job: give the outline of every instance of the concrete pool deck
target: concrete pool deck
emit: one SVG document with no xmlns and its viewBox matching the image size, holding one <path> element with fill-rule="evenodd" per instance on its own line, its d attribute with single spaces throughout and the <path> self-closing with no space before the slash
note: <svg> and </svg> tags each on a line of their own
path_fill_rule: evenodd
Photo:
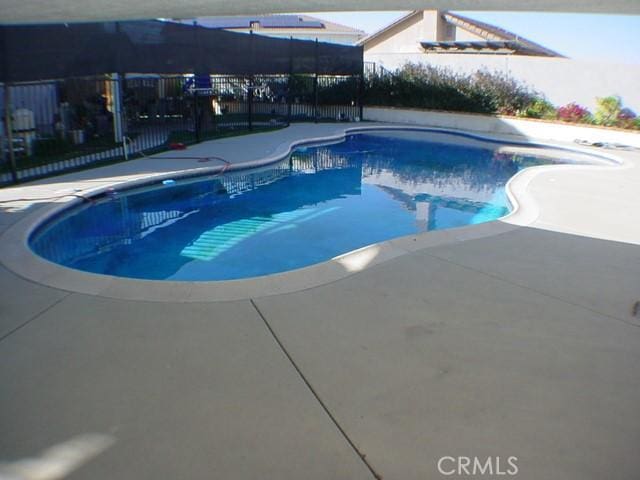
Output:
<svg viewBox="0 0 640 480">
<path fill-rule="evenodd" d="M 90 460 L 67 477 L 99 479 L 214 478 L 346 479 L 357 478 L 415 479 L 448 478 L 438 473 L 437 462 L 442 456 L 493 457 L 516 457 L 521 479 L 636 479 L 640 466 L 636 448 L 640 440 L 640 308 L 635 306 L 640 299 L 640 152 L 606 151 L 624 160 L 623 167 L 561 167 L 538 172 L 525 180 L 520 193 L 537 207 L 524 226 L 492 221 L 479 236 L 467 229 L 431 234 L 417 240 L 403 254 L 331 282 L 295 292 L 217 302 L 125 300 L 52 288 L 0 267 L 0 411 L 0 461 L 12 462 L 4 471 L 25 467 L 14 463 L 27 457 L 52 458 L 45 450 L 87 433 L 109 438 L 103 451 L 90 459 L 81 437 L 73 445 Z M 126 180 L 202 166 L 195 160 L 155 159 L 133 161 L 0 190 L 0 229 L 5 230 L 50 204 L 46 198 Z M 342 125 L 296 125 L 278 132 L 226 139 L 192 147 L 184 155 L 194 157 L 216 155 L 240 164 L 283 152 L 295 139 L 338 135 Z"/>
</svg>

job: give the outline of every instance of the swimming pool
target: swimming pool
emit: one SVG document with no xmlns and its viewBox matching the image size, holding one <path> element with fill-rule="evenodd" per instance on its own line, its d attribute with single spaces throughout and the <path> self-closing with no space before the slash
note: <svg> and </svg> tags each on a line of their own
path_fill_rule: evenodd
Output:
<svg viewBox="0 0 640 480">
<path fill-rule="evenodd" d="M 469 139 L 418 131 L 400 131 L 394 130 L 352 134 L 337 143 L 299 148 L 284 160 L 263 168 L 162 183 L 105 195 L 68 210 L 38 228 L 29 238 L 29 245 L 38 255 L 61 265 L 88 272 L 140 279 L 194 281 L 226 280 L 253 277 L 291 270 L 319 263 L 364 246 L 411 234 L 491 221 L 505 215 L 509 210 L 504 186 L 514 174 L 526 167 L 554 162 L 548 158 L 511 152 L 499 143 L 481 143 Z"/>
</svg>

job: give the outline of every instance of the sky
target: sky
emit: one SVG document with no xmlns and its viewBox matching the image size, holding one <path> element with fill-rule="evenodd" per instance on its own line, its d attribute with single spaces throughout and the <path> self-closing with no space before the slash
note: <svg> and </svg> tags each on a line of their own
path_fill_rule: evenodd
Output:
<svg viewBox="0 0 640 480">
<path fill-rule="evenodd" d="M 640 64 L 640 16 L 554 13 L 490 12 L 468 12 L 458 11 L 462 15 L 501 27 L 569 57 L 577 59 L 619 63 Z M 363 30 L 368 33 L 373 33 L 409 12 L 395 11 L 397 12 L 330 12 L 308 13 L 310 15 Z"/>
</svg>

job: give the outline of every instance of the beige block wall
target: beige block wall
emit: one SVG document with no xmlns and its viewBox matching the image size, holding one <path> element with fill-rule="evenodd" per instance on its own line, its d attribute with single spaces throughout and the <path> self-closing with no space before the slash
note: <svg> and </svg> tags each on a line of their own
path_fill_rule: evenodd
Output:
<svg viewBox="0 0 640 480">
<path fill-rule="evenodd" d="M 490 134 L 511 135 L 531 139 L 570 142 L 577 140 L 585 140 L 591 142 L 617 143 L 640 148 L 640 133 L 632 131 L 624 131 L 616 129 L 607 129 L 554 122 L 469 114 L 396 108 L 372 107 L 365 107 L 363 115 L 363 120 L 414 125 L 430 127 L 459 130 Z M 603 153 L 607 152 L 606 148 Z"/>
</svg>

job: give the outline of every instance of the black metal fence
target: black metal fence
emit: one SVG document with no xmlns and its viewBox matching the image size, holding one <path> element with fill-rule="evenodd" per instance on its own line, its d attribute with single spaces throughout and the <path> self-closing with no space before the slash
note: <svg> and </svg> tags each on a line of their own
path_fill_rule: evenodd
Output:
<svg viewBox="0 0 640 480">
<path fill-rule="evenodd" d="M 299 121 L 354 121 L 361 117 L 362 76 L 326 76 L 310 74 L 238 76 L 220 75 L 213 76 L 133 74 L 113 75 L 3 85 L 0 89 L 0 105 L 2 109 L 0 185 L 11 184 L 91 166 L 118 161 L 244 131 L 274 129 Z"/>
<path fill-rule="evenodd" d="M 363 73 L 365 80 L 369 80 L 375 78 L 382 78 L 391 76 L 392 78 L 396 74 L 383 66 L 375 62 L 363 62 Z"/>
</svg>

